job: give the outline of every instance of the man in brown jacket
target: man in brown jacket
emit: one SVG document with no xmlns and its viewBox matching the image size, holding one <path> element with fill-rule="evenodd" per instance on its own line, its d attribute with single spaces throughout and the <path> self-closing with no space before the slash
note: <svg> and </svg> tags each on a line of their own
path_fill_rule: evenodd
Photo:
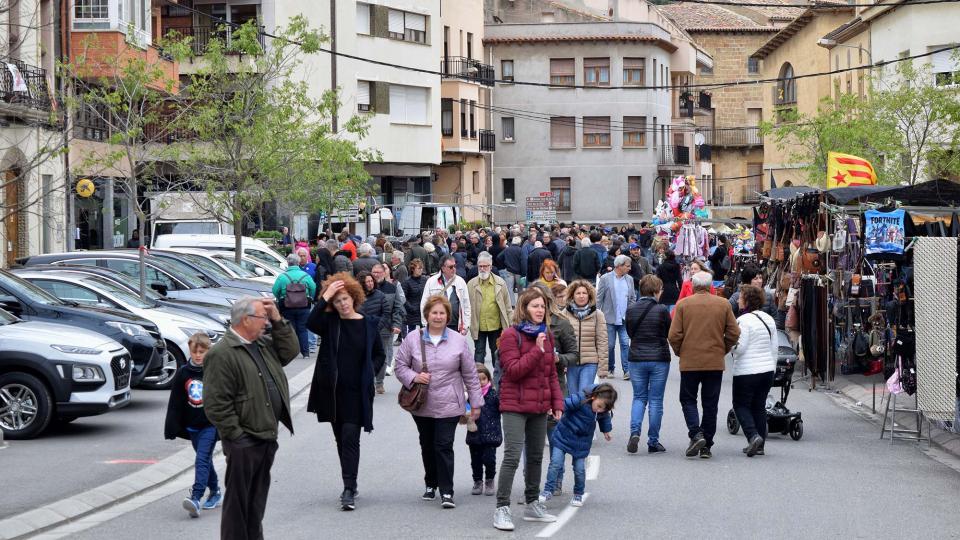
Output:
<svg viewBox="0 0 960 540">
<path fill-rule="evenodd" d="M 691 278 L 695 294 L 682 300 L 676 307 L 670 329 L 668 339 L 674 351 L 679 357 L 681 377 L 680 402 L 687 425 L 690 442 L 686 452 L 687 457 L 699 456 L 705 459 L 712 457 L 711 450 L 715 433 L 722 377 L 725 366 L 724 357 L 738 341 L 740 330 L 729 303 L 722 298 L 709 293 L 713 277 L 708 272 L 698 272 Z M 703 415 L 702 422 L 698 414 L 697 401 L 698 387 L 701 393 Z"/>
</svg>

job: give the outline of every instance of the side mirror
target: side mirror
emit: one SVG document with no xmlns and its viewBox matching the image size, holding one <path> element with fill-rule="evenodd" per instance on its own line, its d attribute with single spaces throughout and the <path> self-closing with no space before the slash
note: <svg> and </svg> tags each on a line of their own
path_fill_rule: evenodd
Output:
<svg viewBox="0 0 960 540">
<path fill-rule="evenodd" d="M 167 286 L 163 284 L 158 282 L 150 283 L 150 288 L 156 291 L 162 296 L 167 296 L 168 290 Z"/>
<path fill-rule="evenodd" d="M 16 315 L 20 315 L 23 311 L 23 307 L 19 300 L 12 296 L 4 295 L 0 297 L 0 307 Z"/>
<path fill-rule="evenodd" d="M 266 274 L 263 268 L 259 267 L 255 267 L 254 273 L 255 272 L 257 276 L 262 277 Z"/>
</svg>

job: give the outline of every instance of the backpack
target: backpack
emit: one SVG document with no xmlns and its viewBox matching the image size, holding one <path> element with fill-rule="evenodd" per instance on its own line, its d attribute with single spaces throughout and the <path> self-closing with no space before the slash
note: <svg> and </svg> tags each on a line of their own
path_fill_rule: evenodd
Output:
<svg viewBox="0 0 960 540">
<path fill-rule="evenodd" d="M 286 287 L 283 305 L 286 309 L 300 309 L 309 307 L 309 300 L 307 294 L 307 286 L 301 282 L 302 276 L 299 281 L 288 283 Z"/>
</svg>

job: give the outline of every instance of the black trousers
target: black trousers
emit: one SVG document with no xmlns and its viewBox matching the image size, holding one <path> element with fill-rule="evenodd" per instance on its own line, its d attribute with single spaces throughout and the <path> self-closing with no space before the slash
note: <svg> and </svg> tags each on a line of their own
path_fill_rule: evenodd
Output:
<svg viewBox="0 0 960 540">
<path fill-rule="evenodd" d="M 424 417 L 413 415 L 419 434 L 419 439 L 425 476 L 424 477 L 425 487 L 439 489 L 440 493 L 453 495 L 454 454 L 453 445 L 459 416 L 448 418 L 434 418 Z"/>
<path fill-rule="evenodd" d="M 732 384 L 732 400 L 734 411 L 748 441 L 757 434 L 766 439 L 767 435 L 766 406 L 766 400 L 774 379 L 774 371 L 764 373 L 734 376 Z"/>
<path fill-rule="evenodd" d="M 344 488 L 356 491 L 360 452 L 360 437 L 362 428 L 359 424 L 335 422 L 331 424 L 334 432 L 340 464 L 343 484 Z"/>
<path fill-rule="evenodd" d="M 688 428 L 688 437 L 692 438 L 698 433 L 702 433 L 707 442 L 707 448 L 712 447 L 715 434 L 719 400 L 723 371 L 681 371 L 680 392 L 679 398 L 684 417 Z M 702 402 L 703 415 L 701 421 L 697 404 L 698 389 Z"/>
<path fill-rule="evenodd" d="M 262 521 L 266 508 L 271 479 L 270 472 L 278 446 L 276 440 L 262 440 L 246 435 L 235 441 L 223 440 L 222 444 L 227 464 L 225 480 L 225 489 L 221 519 L 221 540 L 263 540 Z"/>
<path fill-rule="evenodd" d="M 494 478 L 496 474 L 496 446 L 488 445 L 468 445 L 470 452 L 473 481 L 477 482 L 485 479 L 490 480 Z M 484 469 L 487 474 L 484 476 Z"/>
</svg>

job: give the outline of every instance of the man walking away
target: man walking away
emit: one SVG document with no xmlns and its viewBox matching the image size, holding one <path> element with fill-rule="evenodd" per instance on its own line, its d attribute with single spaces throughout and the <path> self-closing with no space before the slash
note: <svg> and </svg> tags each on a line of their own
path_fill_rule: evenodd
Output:
<svg viewBox="0 0 960 540">
<path fill-rule="evenodd" d="M 599 279 L 597 294 L 597 307 L 603 312 L 606 323 L 608 338 L 608 376 L 613 377 L 616 365 L 615 346 L 617 339 L 619 339 L 623 380 L 629 380 L 628 360 L 629 356 L 629 340 L 625 323 L 626 310 L 636 299 L 636 292 L 632 279 L 629 274 L 631 266 L 631 260 L 629 256 L 619 254 L 614 261 L 614 270 L 605 274 Z M 590 252 L 584 248 L 584 252 Z"/>
<path fill-rule="evenodd" d="M 203 395 L 204 408 L 208 418 L 220 434 L 227 463 L 221 530 L 221 540 L 263 540 L 262 522 L 270 486 L 270 472 L 277 449 L 278 424 L 282 422 L 293 434 L 288 385 L 283 368 L 298 355 L 299 345 L 291 324 L 282 318 L 273 300 L 246 297 L 238 300 L 231 306 L 231 326 L 224 338 L 212 347 L 206 356 Z M 263 336 L 268 320 L 272 326 L 271 337 Z"/>
<path fill-rule="evenodd" d="M 313 279 L 303 270 L 298 266 L 300 257 L 292 252 L 287 258 L 288 268 L 276 278 L 272 291 L 277 300 L 282 314 L 292 325 L 295 330 L 301 352 L 304 358 L 309 357 L 309 339 L 306 324 L 310 311 L 310 305 L 316 294 L 316 285 Z"/>
<path fill-rule="evenodd" d="M 502 262 L 499 265 L 504 268 L 503 277 L 507 285 L 510 298 L 511 305 L 515 305 L 517 296 L 523 289 L 521 277 L 524 277 L 522 261 L 523 255 L 521 245 L 522 239 L 518 236 L 513 236 L 509 244 L 501 253 Z"/>
<path fill-rule="evenodd" d="M 492 272 L 492 256 L 486 252 L 482 252 L 477 256 L 479 275 L 468 282 L 467 288 L 472 309 L 470 326 L 471 336 L 475 343 L 475 363 L 485 364 L 486 349 L 489 345 L 495 373 L 494 382 L 499 385 L 499 367 L 497 342 L 503 329 L 508 327 L 512 318 L 512 312 L 505 281 L 499 276 Z"/>
<path fill-rule="evenodd" d="M 602 264 L 595 251 L 591 247 L 591 241 L 587 238 L 583 238 L 581 248 L 574 254 L 574 264 L 575 272 L 580 279 L 584 279 L 591 283 L 595 283 Z"/>
<path fill-rule="evenodd" d="M 387 303 L 391 308 L 390 313 L 392 322 L 381 331 L 380 337 L 385 353 L 385 361 L 382 367 L 375 375 L 375 381 L 376 393 L 381 394 L 385 393 L 383 382 L 388 369 L 392 374 L 393 351 L 393 342 L 396 336 L 400 334 L 404 319 L 405 309 L 405 297 L 402 287 L 396 285 L 385 279 L 387 273 L 383 263 L 374 266 L 371 273 L 375 283 L 375 287 L 383 293 Z"/>
<path fill-rule="evenodd" d="M 681 375 L 680 402 L 688 429 L 690 443 L 686 452 L 686 457 L 710 458 L 716 430 L 717 412 L 723 372 L 725 367 L 724 357 L 738 342 L 740 330 L 729 303 L 726 299 L 709 293 L 713 276 L 707 272 L 698 272 L 691 277 L 695 295 L 686 298 L 676 305 L 668 337 L 671 347 L 678 356 Z M 697 401 L 698 388 L 702 402 L 702 421 L 698 413 Z"/>
</svg>

